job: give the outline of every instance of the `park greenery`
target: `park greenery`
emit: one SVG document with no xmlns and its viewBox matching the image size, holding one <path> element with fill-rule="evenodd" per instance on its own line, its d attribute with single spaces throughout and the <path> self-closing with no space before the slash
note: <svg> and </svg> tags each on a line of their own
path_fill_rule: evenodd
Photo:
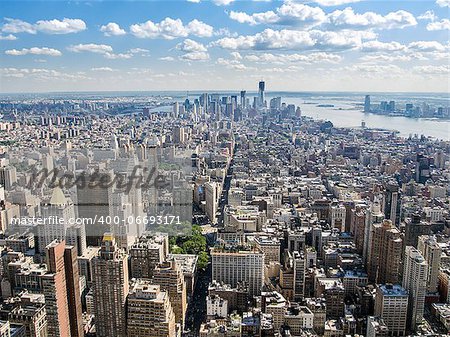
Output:
<svg viewBox="0 0 450 337">
<path fill-rule="evenodd" d="M 205 236 L 202 234 L 201 227 L 197 225 L 193 225 L 190 235 L 184 236 L 170 236 L 170 252 L 174 254 L 193 254 L 198 255 L 198 269 L 205 269 L 207 266 L 209 258 L 207 251 L 207 244 Z"/>
</svg>

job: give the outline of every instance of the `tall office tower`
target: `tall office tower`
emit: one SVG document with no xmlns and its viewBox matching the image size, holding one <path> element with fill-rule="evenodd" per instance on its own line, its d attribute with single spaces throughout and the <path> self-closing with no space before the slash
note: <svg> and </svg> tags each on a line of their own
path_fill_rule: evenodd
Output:
<svg viewBox="0 0 450 337">
<path fill-rule="evenodd" d="M 107 188 L 98 183 L 101 181 L 112 181 L 114 178 L 112 171 L 102 172 L 97 172 L 97 175 L 95 171 L 91 174 L 85 174 L 87 182 L 85 186 L 77 185 L 77 201 L 78 217 L 88 219 L 89 223 L 86 227 L 86 238 L 88 246 L 99 246 L 102 240 L 103 234 L 110 231 L 110 226 L 104 219 L 109 216 L 109 206 L 113 189 L 112 187 Z M 96 224 L 93 220 L 97 220 Z"/>
<path fill-rule="evenodd" d="M 421 323 L 423 318 L 427 279 L 427 273 L 428 265 L 424 258 L 417 249 L 411 246 L 407 246 L 405 252 L 403 279 L 403 286 L 409 293 L 409 300 L 408 313 L 407 328 L 412 331 L 415 331 L 416 325 Z"/>
<path fill-rule="evenodd" d="M 164 261 L 167 257 L 168 237 L 167 235 L 160 235 L 156 236 L 146 235 L 142 235 L 131 247 L 129 252 L 130 256 L 131 278 L 151 279 L 153 276 L 153 272 L 156 266 Z"/>
<path fill-rule="evenodd" d="M 265 83 L 264 81 L 260 81 L 258 87 L 258 103 L 259 107 L 264 107 L 265 105 Z"/>
<path fill-rule="evenodd" d="M 5 167 L 0 167 L 0 185 L 2 185 L 5 189 L 6 190 L 11 190 L 17 181 L 17 175 L 16 168 L 13 166 L 3 166 Z"/>
<path fill-rule="evenodd" d="M 431 233 L 431 224 L 425 221 L 421 221 L 421 215 L 417 213 L 406 219 L 405 220 L 405 230 L 404 243 L 404 247 L 409 246 L 418 247 L 418 242 L 419 236 L 423 235 L 427 235 Z"/>
<path fill-rule="evenodd" d="M 305 292 L 305 271 L 306 261 L 303 252 L 294 251 L 292 255 L 293 259 L 294 279 L 294 300 L 299 301 L 303 300 Z"/>
<path fill-rule="evenodd" d="M 354 234 L 354 240 L 357 252 L 362 255 L 364 250 L 364 239 L 366 224 L 368 221 L 368 215 L 369 211 L 364 207 L 356 206 L 356 208 L 351 211 L 351 227 L 350 231 Z"/>
<path fill-rule="evenodd" d="M 85 225 L 86 224 L 82 223 L 80 224 L 72 225 L 67 228 L 66 231 L 66 236 L 65 240 L 67 245 L 73 246 L 76 248 L 77 254 L 78 256 L 82 256 L 86 251 L 87 247 L 86 240 L 86 232 Z"/>
<path fill-rule="evenodd" d="M 66 279 L 66 283 L 68 304 L 70 321 L 70 337 L 84 337 L 82 314 L 82 308 L 80 288 L 79 269 L 78 270 L 77 252 L 76 248 L 72 246 L 66 246 L 64 252 L 64 263 Z"/>
<path fill-rule="evenodd" d="M 109 207 L 111 219 L 117 219 L 120 221 L 114 221 L 111 230 L 114 234 L 118 247 L 126 250 L 127 251 L 129 247 L 135 240 L 137 235 L 133 229 L 135 222 L 133 216 L 133 212 L 131 203 L 129 201 L 129 197 L 122 191 L 117 190 L 112 193 Z"/>
<path fill-rule="evenodd" d="M 427 276 L 427 292 L 432 293 L 437 292 L 438 288 L 438 279 L 441 260 L 442 249 L 437 242 L 435 236 L 422 235 L 424 236 L 419 236 L 418 243 L 418 249 L 421 253 L 425 259 L 428 265 Z"/>
<path fill-rule="evenodd" d="M 390 220 L 384 220 L 382 224 L 373 224 L 371 234 L 371 245 L 369 249 L 368 260 L 368 277 L 371 282 L 382 283 L 395 283 L 399 281 L 401 270 L 401 263 L 402 249 L 403 245 L 400 231 L 396 228 Z"/>
<path fill-rule="evenodd" d="M 184 327 L 187 304 L 187 291 L 183 273 L 180 267 L 173 259 L 172 261 L 164 262 L 156 266 L 156 267 L 153 273 L 153 283 L 161 286 L 161 289 L 168 292 L 170 300 L 175 316 L 176 323 L 180 325 L 182 330 Z"/>
<path fill-rule="evenodd" d="M 204 108 L 202 109 L 206 112 L 208 111 L 209 101 L 208 93 L 203 93 L 200 97 L 200 105 Z"/>
<path fill-rule="evenodd" d="M 61 188 L 57 187 L 53 189 L 51 198 L 48 203 L 41 208 L 42 212 L 43 222 L 38 227 L 38 245 L 40 253 L 44 253 L 46 246 L 55 240 L 63 241 L 66 237 L 66 231 L 69 226 L 69 222 L 75 218 L 74 207 L 72 201 L 68 198 L 66 198 Z"/>
<path fill-rule="evenodd" d="M 123 250 L 118 248 L 114 238 L 110 233 L 106 233 L 103 238 L 99 255 L 92 260 L 93 268 L 93 281 L 94 307 L 96 327 L 96 332 L 98 337 L 126 337 L 126 300 L 129 288 L 128 277 L 128 256 Z"/>
<path fill-rule="evenodd" d="M 217 189 L 217 183 L 213 182 L 208 182 L 206 183 L 205 184 L 205 190 L 206 210 L 206 214 L 211 222 L 214 224 L 217 222 L 216 215 L 218 206 L 217 203 L 218 196 Z"/>
<path fill-rule="evenodd" d="M 127 336 L 132 337 L 132 336 L 143 337 L 151 336 L 160 337 L 176 337 L 176 325 L 175 316 L 169 298 L 168 292 L 161 290 L 159 285 L 152 284 L 150 280 L 138 280 L 132 286 L 128 295 L 127 304 Z"/>
<path fill-rule="evenodd" d="M 260 294 L 263 282 L 264 264 L 264 254 L 258 249 L 250 247 L 243 247 L 239 250 L 233 249 L 229 249 L 222 247 L 216 247 L 211 250 L 212 264 L 212 279 L 221 282 L 232 285 L 230 287 L 236 287 L 239 282 L 247 282 L 251 296 Z"/>
<path fill-rule="evenodd" d="M 364 108 L 364 112 L 370 112 L 371 110 L 371 106 L 370 95 L 366 95 L 365 97 Z"/>
<path fill-rule="evenodd" d="M 240 92 L 240 107 L 244 109 L 246 108 L 246 92 L 247 91 L 243 90 L 241 91 Z"/>
<path fill-rule="evenodd" d="M 371 205 L 368 213 L 368 217 L 365 225 L 364 234 L 363 257 L 363 261 L 367 267 L 368 261 L 368 256 L 370 253 L 370 249 L 372 241 L 372 225 L 375 223 L 380 223 L 384 220 L 384 215 L 381 211 L 381 206 L 377 198 Z"/>
<path fill-rule="evenodd" d="M 374 315 L 383 319 L 389 330 L 389 336 L 405 336 L 408 308 L 408 293 L 404 288 L 399 285 L 385 284 L 387 285 L 379 285 L 376 290 Z"/>
<path fill-rule="evenodd" d="M 178 118 L 180 109 L 179 107 L 179 103 L 177 102 L 176 101 L 173 105 L 172 111 L 172 115 L 174 118 Z"/>
<path fill-rule="evenodd" d="M 395 224 L 399 223 L 401 204 L 400 205 L 399 185 L 394 181 L 390 181 L 386 187 L 384 195 L 384 208 L 385 218 L 391 220 Z"/>
<path fill-rule="evenodd" d="M 184 142 L 185 140 L 184 128 L 180 126 L 175 126 L 173 130 L 173 143 L 176 144 L 180 144 Z"/>
<path fill-rule="evenodd" d="M 48 272 L 42 276 L 42 286 L 45 299 L 48 328 L 48 337 L 70 337 L 70 322 L 71 318 L 69 312 L 66 282 L 67 282 L 66 276 L 64 259 L 65 247 L 65 242 L 56 240 L 46 246 L 46 261 Z"/>
<path fill-rule="evenodd" d="M 344 232 L 345 230 L 346 210 L 346 208 L 342 205 L 337 204 L 339 205 L 335 205 L 331 206 L 331 227 L 339 229 L 339 231 Z"/>
</svg>

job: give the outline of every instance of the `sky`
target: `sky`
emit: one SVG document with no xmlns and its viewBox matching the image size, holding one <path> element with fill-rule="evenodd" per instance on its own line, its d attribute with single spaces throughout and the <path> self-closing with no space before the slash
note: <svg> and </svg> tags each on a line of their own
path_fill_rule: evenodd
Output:
<svg viewBox="0 0 450 337">
<path fill-rule="evenodd" d="M 274 1 L 192 0 L 164 1 L 0 1 L 0 92 L 110 91 L 219 90 L 257 90 L 257 81 L 265 80 L 268 91 L 449 92 L 450 82 L 450 0 L 369 1 L 359 0 Z"/>
</svg>

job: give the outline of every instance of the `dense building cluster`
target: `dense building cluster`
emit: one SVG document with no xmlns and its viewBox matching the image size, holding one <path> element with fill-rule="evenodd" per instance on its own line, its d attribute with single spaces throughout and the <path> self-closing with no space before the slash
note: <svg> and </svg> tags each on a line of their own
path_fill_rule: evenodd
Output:
<svg viewBox="0 0 450 337">
<path fill-rule="evenodd" d="M 261 81 L 252 102 L 244 90 L 235 95 L 207 93 L 166 106 L 168 98 L 137 99 L 38 101 L 22 103 L 32 117 L 14 110 L 17 103 L 0 105 L 5 113 L 0 135 L 0 271 L 1 281 L 0 336 L 95 336 L 102 337 L 148 336 L 157 337 L 194 336 L 234 337 L 343 336 L 443 336 L 450 332 L 450 143 L 425 137 L 401 138 L 395 132 L 366 128 L 337 128 L 330 122 L 303 117 L 300 109 L 276 97 L 266 101 L 265 83 Z M 200 228 L 208 245 L 189 239 L 193 227 Z M 127 178 L 132 184 L 101 184 Z M 199 267 L 206 250 L 210 262 Z M 152 184 L 141 184 L 148 177 Z M 54 175 L 42 173 L 59 171 Z"/>
</svg>

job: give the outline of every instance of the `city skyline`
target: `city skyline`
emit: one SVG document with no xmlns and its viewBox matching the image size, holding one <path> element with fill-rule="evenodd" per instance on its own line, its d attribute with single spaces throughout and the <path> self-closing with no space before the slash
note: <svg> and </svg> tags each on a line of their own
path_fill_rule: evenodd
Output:
<svg viewBox="0 0 450 337">
<path fill-rule="evenodd" d="M 293 1 L 190 1 L 173 2 L 145 1 L 128 3 L 124 2 L 14 2 L 2 1 L 3 17 L 0 24 L 2 46 L 0 50 L 0 92 L 105 91 L 204 90 L 208 91 L 253 88 L 256 81 L 263 79 L 271 84 L 266 91 L 285 91 L 448 92 L 448 62 L 450 22 L 448 18 L 449 0 L 418 2 L 386 2 L 341 0 Z"/>
</svg>

